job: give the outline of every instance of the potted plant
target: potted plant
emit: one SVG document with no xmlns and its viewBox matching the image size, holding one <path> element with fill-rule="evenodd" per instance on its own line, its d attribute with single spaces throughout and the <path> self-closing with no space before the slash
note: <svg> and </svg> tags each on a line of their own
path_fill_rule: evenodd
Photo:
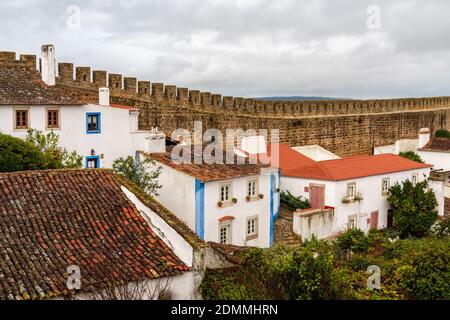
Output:
<svg viewBox="0 0 450 320">
<path fill-rule="evenodd" d="M 354 198 L 355 201 L 362 201 L 364 199 L 361 193 L 357 193 L 355 197 Z"/>
<path fill-rule="evenodd" d="M 246 196 L 247 203 L 248 202 L 252 199 L 251 198 L 250 196 Z"/>
<path fill-rule="evenodd" d="M 280 191 L 280 188 L 276 188 L 275 191 L 277 193 L 281 192 Z"/>
<path fill-rule="evenodd" d="M 232 201 L 235 205 L 238 201 L 238 199 L 237 198 L 233 198 Z"/>
<path fill-rule="evenodd" d="M 346 196 L 346 197 L 343 198 L 342 201 L 343 204 L 348 204 L 352 201 L 351 200 L 350 198 Z"/>
<path fill-rule="evenodd" d="M 220 201 L 217 203 L 218 207 L 222 207 L 223 205 L 224 204 Z"/>
<path fill-rule="evenodd" d="M 263 194 L 259 194 L 259 198 L 262 199 L 264 198 L 264 195 Z"/>
</svg>

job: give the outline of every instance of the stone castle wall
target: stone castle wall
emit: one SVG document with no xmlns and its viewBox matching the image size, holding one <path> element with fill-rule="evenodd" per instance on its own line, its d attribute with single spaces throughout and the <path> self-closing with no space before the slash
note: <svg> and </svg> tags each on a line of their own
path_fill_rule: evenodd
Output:
<svg viewBox="0 0 450 320">
<path fill-rule="evenodd" d="M 285 142 L 293 146 L 317 144 L 340 155 L 367 154 L 372 152 L 372 146 L 392 144 L 398 139 L 416 138 L 421 127 L 427 127 L 434 131 L 441 128 L 450 129 L 450 97 L 419 98 L 411 99 L 359 100 L 284 102 L 275 102 L 224 96 L 217 94 L 146 81 L 140 81 L 132 77 L 124 77 L 120 74 L 114 74 L 99 70 L 93 70 L 89 67 L 76 67 L 71 63 L 59 63 L 57 85 L 86 102 L 98 103 L 98 88 L 109 85 L 111 96 L 111 103 L 140 107 L 140 129 L 147 129 L 156 126 L 169 135 L 177 128 L 193 129 L 193 121 L 202 121 L 204 129 L 215 128 L 222 130 L 229 129 L 280 129 L 280 142 Z M 0 53 L 0 61 L 4 55 L 12 59 L 11 53 Z M 30 61 L 30 56 L 26 55 L 21 59 Z"/>
</svg>

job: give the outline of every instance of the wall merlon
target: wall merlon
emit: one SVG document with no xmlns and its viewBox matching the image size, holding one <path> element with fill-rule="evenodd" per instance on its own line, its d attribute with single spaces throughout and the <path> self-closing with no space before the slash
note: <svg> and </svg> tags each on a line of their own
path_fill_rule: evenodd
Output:
<svg viewBox="0 0 450 320">
<path fill-rule="evenodd" d="M 124 90 L 129 93 L 136 93 L 137 91 L 137 79 L 133 77 L 124 77 Z"/>
<path fill-rule="evenodd" d="M 222 104 L 222 95 L 220 94 L 212 94 L 211 97 L 211 105 L 215 107 L 221 106 Z"/>
<path fill-rule="evenodd" d="M 110 90 L 120 90 L 123 88 L 122 84 L 122 80 L 123 76 L 120 74 L 109 74 L 108 77 L 108 82 Z"/>
<path fill-rule="evenodd" d="M 151 91 L 152 96 L 159 98 L 162 98 L 164 94 L 164 84 L 162 83 L 152 83 L 152 93 Z"/>
<path fill-rule="evenodd" d="M 138 93 L 143 96 L 150 96 L 151 94 L 151 85 L 150 81 L 138 81 Z"/>
<path fill-rule="evenodd" d="M 73 81 L 74 79 L 74 67 L 73 63 L 69 63 L 61 62 L 62 63 L 58 63 L 58 71 L 59 79 L 62 81 Z"/>
<path fill-rule="evenodd" d="M 16 60 L 16 52 L 8 51 L 0 51 L 0 60 Z"/>
<path fill-rule="evenodd" d="M 91 68 L 89 67 L 76 67 L 76 81 L 80 83 L 90 83 L 91 81 Z"/>
<path fill-rule="evenodd" d="M 232 96 L 224 96 L 223 99 L 223 105 L 225 109 L 232 109 L 234 106 L 234 101 Z"/>
<path fill-rule="evenodd" d="M 37 57 L 36 55 L 28 54 L 21 54 L 20 57 L 20 61 L 23 61 L 28 67 L 36 69 L 37 65 Z"/>
<path fill-rule="evenodd" d="M 204 106 L 211 106 L 211 93 L 209 92 L 201 92 L 201 104 Z"/>
<path fill-rule="evenodd" d="M 107 73 L 106 71 L 98 70 L 94 70 L 93 73 L 93 83 L 98 87 L 106 87 L 107 85 Z"/>
<path fill-rule="evenodd" d="M 235 97 L 234 100 L 234 105 L 235 109 L 240 110 L 242 110 L 244 106 L 244 98 L 240 97 Z"/>
<path fill-rule="evenodd" d="M 173 101 L 177 99 L 177 87 L 174 85 L 166 85 L 165 88 L 165 97 L 170 100 Z"/>
<path fill-rule="evenodd" d="M 199 105 L 200 103 L 200 91 L 198 90 L 190 90 L 189 93 L 189 101 L 194 105 Z"/>
<path fill-rule="evenodd" d="M 181 101 L 189 101 L 189 89 L 187 88 L 177 88 L 177 99 Z"/>
</svg>

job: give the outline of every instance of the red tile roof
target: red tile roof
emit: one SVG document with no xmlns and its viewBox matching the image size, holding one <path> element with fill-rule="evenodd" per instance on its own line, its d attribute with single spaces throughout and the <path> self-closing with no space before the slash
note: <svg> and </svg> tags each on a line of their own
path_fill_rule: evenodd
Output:
<svg viewBox="0 0 450 320">
<path fill-rule="evenodd" d="M 148 225 L 138 210 L 122 191 L 118 177 L 106 170 L 64 170 L 9 173 L 0 173 L 0 300 L 9 299 L 47 298 L 71 293 L 66 287 L 67 277 L 67 268 L 72 265 L 80 266 L 82 289 L 89 290 L 93 285 L 97 288 L 110 282 L 125 283 L 146 278 L 156 278 L 174 275 L 189 269 L 169 248 Z"/>
<path fill-rule="evenodd" d="M 0 65 L 0 105 L 82 105 L 82 102 L 69 95 L 62 90 L 56 87 L 49 87 L 41 80 L 37 71 L 29 68 L 19 67 L 15 67 Z"/>
<path fill-rule="evenodd" d="M 139 109 L 135 107 L 127 106 L 116 104 L 111 104 L 110 107 L 115 108 L 126 110 L 133 111 L 139 111 Z"/>
<path fill-rule="evenodd" d="M 418 150 L 423 151 L 429 151 L 446 152 L 450 152 L 450 139 L 446 138 L 433 138 L 422 148 Z"/>
<path fill-rule="evenodd" d="M 428 168 L 432 167 L 431 165 L 415 162 L 397 155 L 389 154 L 383 154 L 374 156 L 368 155 L 355 156 L 341 159 L 330 160 L 315 162 L 284 170 L 282 176 L 304 178 L 318 180 L 338 181 L 391 173 L 405 171 Z"/>
<path fill-rule="evenodd" d="M 197 156 L 190 150 L 195 148 L 190 146 L 185 146 L 185 151 L 191 154 L 191 163 L 182 163 L 178 164 L 172 159 L 171 152 L 172 148 L 168 148 L 168 152 L 156 154 L 143 154 L 147 157 L 176 170 L 194 177 L 203 182 L 226 180 L 246 176 L 259 175 L 262 167 L 266 165 L 258 164 L 252 164 L 247 158 L 243 158 L 233 154 L 231 154 L 233 164 L 215 164 L 210 161 L 210 165 L 204 158 L 200 164 L 195 163 Z M 225 162 L 227 158 L 226 152 L 223 153 L 223 161 Z M 239 158 L 244 162 L 240 165 L 237 160 Z"/>
</svg>

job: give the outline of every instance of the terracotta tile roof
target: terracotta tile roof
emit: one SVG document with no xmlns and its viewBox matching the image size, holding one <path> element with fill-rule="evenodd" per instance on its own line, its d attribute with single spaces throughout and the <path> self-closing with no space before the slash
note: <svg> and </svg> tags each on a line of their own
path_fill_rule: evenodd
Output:
<svg viewBox="0 0 450 320">
<path fill-rule="evenodd" d="M 13 67 L 0 65 L 0 105 L 82 105 L 82 102 L 67 94 L 62 90 L 56 87 L 49 87 L 41 80 L 37 71 L 22 67 Z"/>
<path fill-rule="evenodd" d="M 195 163 L 197 157 L 194 152 L 190 152 L 192 146 L 186 146 L 185 149 L 188 155 L 190 154 L 191 158 L 191 163 L 187 164 L 178 164 L 172 159 L 171 152 L 172 148 L 168 148 L 167 153 L 151 154 L 143 154 L 147 157 L 181 172 L 194 177 L 203 182 L 226 180 L 246 176 L 259 175 L 262 167 L 267 167 L 259 163 L 257 164 L 253 164 L 249 162 L 249 158 L 245 158 L 239 157 L 234 154 L 230 154 L 234 158 L 233 164 L 208 164 L 204 158 L 201 164 Z M 227 158 L 226 152 L 224 152 L 223 157 L 224 163 Z M 239 158 L 244 162 L 238 165 L 237 158 Z"/>
<path fill-rule="evenodd" d="M 133 111 L 139 111 L 139 109 L 135 107 L 127 106 L 116 104 L 111 104 L 110 107 L 115 108 L 126 110 Z"/>
<path fill-rule="evenodd" d="M 283 176 L 303 178 L 318 180 L 338 181 L 391 173 L 405 171 L 428 168 L 432 167 L 431 165 L 415 162 L 397 155 L 389 154 L 384 154 L 375 156 L 367 155 L 355 156 L 341 159 L 329 160 L 316 162 L 292 168 L 283 172 Z"/>
<path fill-rule="evenodd" d="M 446 138 L 433 138 L 422 148 L 418 150 L 425 151 L 431 151 L 446 152 L 450 152 L 450 139 Z"/>
<path fill-rule="evenodd" d="M 66 286 L 67 278 L 67 268 L 71 265 L 78 265 L 81 270 L 82 288 L 97 287 L 112 280 L 118 283 L 123 283 L 148 278 L 155 278 L 173 275 L 189 269 L 151 229 L 137 209 L 120 189 L 121 183 L 114 174 L 106 170 L 62 170 L 9 173 L 0 173 L 0 299 L 31 299 L 46 298 L 71 294 Z"/>
</svg>

